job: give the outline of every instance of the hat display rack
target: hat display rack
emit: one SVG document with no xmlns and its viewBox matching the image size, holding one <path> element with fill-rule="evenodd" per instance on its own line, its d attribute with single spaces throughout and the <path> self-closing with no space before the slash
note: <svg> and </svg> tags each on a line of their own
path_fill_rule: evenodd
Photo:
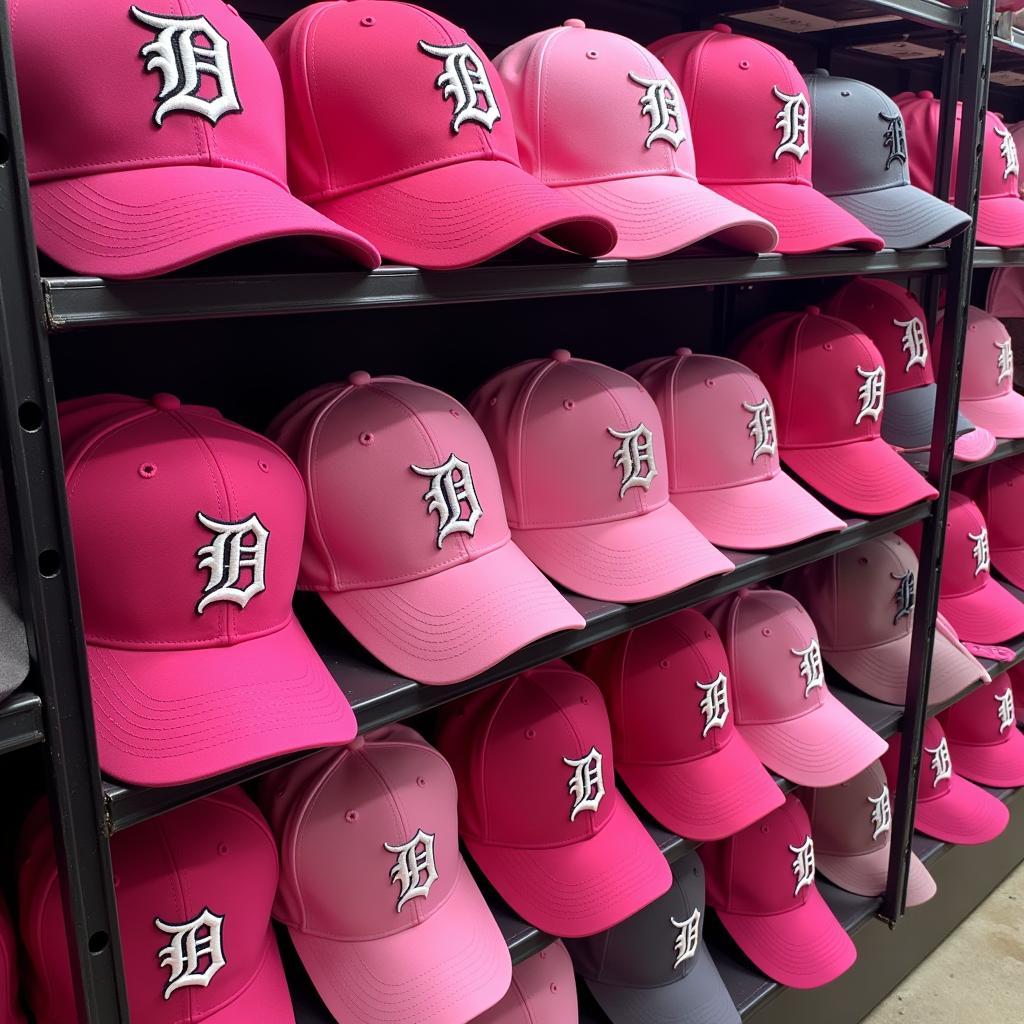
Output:
<svg viewBox="0 0 1024 1024">
<path fill-rule="evenodd" d="M 433 0 L 429 12 L 386 0 L 306 6 L 296 0 L 241 0 L 229 46 L 194 1 L 195 89 L 153 89 L 154 74 L 190 73 L 167 57 L 186 19 L 124 4 L 111 31 L 130 63 L 103 70 L 108 114 L 130 120 L 139 77 L 157 168 L 135 169 L 118 132 L 98 132 L 111 173 L 83 174 L 70 153 L 92 116 L 56 136 L 37 129 L 56 109 L 66 72 L 32 76 L 42 46 L 107 46 L 97 0 L 40 21 L 41 0 L 0 0 L 0 450 L 10 543 L 0 543 L 0 773 L 9 780 L 0 831 L 0 1024 L 156 1024 L 184 991 L 187 1019 L 283 1024 L 513 1021 L 491 1009 L 507 989 L 561 992 L 543 1023 L 669 1019 L 679 992 L 699 992 L 722 1022 L 858 1022 L 1024 859 L 1024 802 L 1005 763 L 1024 703 L 1024 581 L 1006 492 L 1024 442 L 998 426 L 1018 416 L 1011 384 L 975 397 L 970 331 L 1006 357 L 999 326 L 981 310 L 991 271 L 1024 264 L 1024 202 L 982 158 L 1024 110 L 1024 40 L 994 2 L 661 0 L 489 5 Z M 252 853 L 226 890 L 240 953 L 223 954 L 216 906 L 177 931 L 146 904 L 160 870 L 206 877 L 185 827 L 222 835 L 218 855 Z M 831 939 L 815 970 L 780 963 L 738 866 L 746 849 L 767 878 L 776 870 Z M 761 81 L 768 51 L 786 64 L 765 131 L 728 123 L 691 99 L 695 80 Z M 848 99 L 864 132 L 895 123 L 884 174 L 840 157 Z M 840 851 L 847 820 L 883 786 L 887 840 Z M 372 903 L 383 892 L 389 915 L 438 885 L 447 913 L 419 916 L 420 948 Z M 5 1018 L 6 901 L 22 940 L 22 1009 Z M 445 157 L 428 171 L 407 171 L 443 88 Z M 314 99 L 302 48 L 315 37 L 343 71 Z M 619 109 L 651 132 L 637 155 L 593 126 Z M 313 139 L 292 134 L 343 90 L 366 95 Z M 414 837 L 403 848 L 366 834 L 382 819 L 380 788 Z M 576 151 L 528 124 L 544 86 L 547 114 L 581 133 Z M 252 962 L 252 988 L 220 1006 L 215 973 Z M 801 178 L 809 139 L 804 81 L 829 148 Z M 402 45 L 431 71 L 425 101 L 400 74 Z M 574 758 L 533 753 L 579 734 L 600 737 Z M 230 173 L 243 223 L 223 210 L 213 171 Z M 800 658 L 801 688 L 785 694 L 763 681 Z M 663 677 L 670 664 L 708 675 L 700 693 Z M 572 809 L 538 840 L 571 772 Z M 727 396 L 746 414 L 733 430 L 711 421 Z M 656 969 L 644 943 L 674 943 L 680 959 Z M 331 886 L 349 867 L 348 907 L 330 907 Z M 469 965 L 441 960 L 452 934 L 468 949 Z M 1007 215 L 1021 234 L 1015 244 L 981 244 L 999 233 Z M 430 544 L 407 541 L 404 497 Z M 658 995 L 634 1003 L 618 967 Z M 853 375 L 856 395 L 828 396 L 831 377 Z M 282 76 L 284 106 L 268 89 L 272 56 Z M 494 65 L 453 40 L 460 24 Z M 138 971 L 167 987 L 140 1000 Z M 762 171 L 747 143 L 772 137 Z M 448 824 L 431 827 L 402 817 L 412 807 Z M 600 105 L 574 81 L 593 70 Z M 383 846 L 394 873 L 371 883 Z M 869 341 L 891 323 L 908 334 Z M 949 823 L 954 801 L 975 817 Z M 553 848 L 590 847 L 574 861 Z M 27 915 L 25 892 L 46 893 Z"/>
</svg>

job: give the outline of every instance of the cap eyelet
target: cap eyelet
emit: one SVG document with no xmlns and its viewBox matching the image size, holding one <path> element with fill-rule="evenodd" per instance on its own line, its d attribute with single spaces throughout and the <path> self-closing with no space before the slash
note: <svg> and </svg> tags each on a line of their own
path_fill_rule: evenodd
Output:
<svg viewBox="0 0 1024 1024">
<path fill-rule="evenodd" d="M 714 388 L 716 381 L 712 378 L 707 378 L 705 381 L 705 386 L 709 388 Z"/>
<path fill-rule="evenodd" d="M 460 410 L 456 408 L 451 408 L 449 411 L 451 416 L 455 418 L 459 418 L 461 414 Z"/>
<path fill-rule="evenodd" d="M 221 842 L 218 846 L 218 853 L 222 856 L 227 855 L 229 851 L 229 847 L 225 843 Z"/>
<path fill-rule="evenodd" d="M 669 659 L 661 659 L 659 663 L 661 668 L 665 670 L 669 669 L 670 665 Z"/>
<path fill-rule="evenodd" d="M 869 563 L 869 559 L 863 555 L 858 558 L 858 563 L 861 565 L 866 565 Z"/>
<path fill-rule="evenodd" d="M 833 351 L 833 344 L 830 342 L 824 342 L 823 345 L 823 349 L 827 351 Z"/>
<path fill-rule="evenodd" d="M 748 70 L 750 67 L 750 61 L 744 59 L 739 62 L 740 69 L 744 70 Z"/>
<path fill-rule="evenodd" d="M 364 432 L 359 435 L 359 443 L 364 446 L 369 446 L 373 444 L 374 440 L 374 435 L 370 432 Z"/>
<path fill-rule="evenodd" d="M 359 812 L 353 809 L 347 811 L 345 815 L 345 820 L 350 823 L 353 823 L 357 821 L 359 817 Z"/>
<path fill-rule="evenodd" d="M 550 989 L 551 993 L 556 994 L 559 990 L 558 984 L 553 982 L 550 985 Z"/>
<path fill-rule="evenodd" d="M 589 697 L 585 695 L 581 695 L 579 699 L 581 704 L 585 705 L 589 705 L 590 701 Z"/>
<path fill-rule="evenodd" d="M 491 397 L 489 401 L 489 406 L 493 407 L 496 406 L 497 402 L 497 397 Z"/>
<path fill-rule="evenodd" d="M 144 462 L 139 466 L 138 471 L 139 476 L 145 479 L 149 479 L 153 477 L 157 474 L 158 469 L 155 463 L 149 462 Z"/>
<path fill-rule="evenodd" d="M 536 738 L 537 733 L 535 728 L 530 727 L 525 730 L 524 736 L 529 740 L 532 740 Z"/>
<path fill-rule="evenodd" d="M 705 639 L 712 639 L 712 632 L 709 630 L 705 629 L 704 631 L 704 635 Z"/>
<path fill-rule="evenodd" d="M 767 824 L 761 824 L 761 832 L 766 835 L 769 834 L 770 828 Z"/>
<path fill-rule="evenodd" d="M 564 409 L 567 411 L 571 411 L 575 408 L 575 404 L 574 400 L 570 399 L 565 399 L 562 404 Z"/>
<path fill-rule="evenodd" d="M 257 461 L 257 465 L 261 472 L 265 473 L 269 473 L 270 467 L 268 463 L 263 458 Z"/>
<path fill-rule="evenodd" d="M 763 636 L 767 638 L 772 636 L 772 629 L 769 627 L 763 627 L 761 631 Z"/>
<path fill-rule="evenodd" d="M 416 783 L 418 787 L 423 788 L 426 786 L 427 782 L 426 778 L 422 776 L 418 776 L 416 779 Z"/>
<path fill-rule="evenodd" d="M 373 27 L 376 23 L 376 18 L 372 16 L 365 16 L 360 21 L 360 25 L 364 27 Z"/>
<path fill-rule="evenodd" d="M 591 49 L 586 52 L 586 57 L 591 60 L 595 60 L 599 58 L 599 51 Z"/>
<path fill-rule="evenodd" d="M 841 96 L 845 97 L 849 97 L 851 94 L 849 90 L 842 90 L 841 92 Z"/>
</svg>

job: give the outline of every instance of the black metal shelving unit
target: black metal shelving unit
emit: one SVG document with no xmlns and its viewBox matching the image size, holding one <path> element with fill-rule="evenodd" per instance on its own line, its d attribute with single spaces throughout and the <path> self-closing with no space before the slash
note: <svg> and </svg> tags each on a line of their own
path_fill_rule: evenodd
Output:
<svg viewBox="0 0 1024 1024">
<path fill-rule="evenodd" d="M 43 712 L 41 699 L 35 694 L 30 692 L 16 692 L 0 705 L 0 754 L 18 750 L 44 741 Z"/>
</svg>

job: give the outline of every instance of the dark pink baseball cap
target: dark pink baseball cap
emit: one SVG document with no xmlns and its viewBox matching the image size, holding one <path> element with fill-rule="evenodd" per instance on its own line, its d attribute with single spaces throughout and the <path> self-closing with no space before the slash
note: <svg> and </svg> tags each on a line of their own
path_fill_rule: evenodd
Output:
<svg viewBox="0 0 1024 1024">
<path fill-rule="evenodd" d="M 735 34 L 724 24 L 710 30 L 671 35 L 651 44 L 651 51 L 662 61 L 681 88 L 690 115 L 699 181 L 724 197 L 768 219 L 779 231 L 778 253 L 808 253 L 836 246 L 855 246 L 878 252 L 884 245 L 883 239 L 811 185 L 813 128 L 806 84 L 792 61 L 777 49 L 751 37 Z"/>
<path fill-rule="evenodd" d="M 20 1006 L 18 991 L 18 954 L 12 922 L 5 902 L 0 897 L 0 1024 L 25 1024 L 25 1019 Z"/>
<path fill-rule="evenodd" d="M 752 823 L 784 802 L 781 791 L 736 727 L 735 696 L 728 658 L 713 625 L 695 610 L 685 610 L 590 648 L 580 661 L 581 670 L 601 686 L 608 708 L 616 754 L 616 769 L 635 797 L 663 826 L 681 836 L 698 840 L 721 839 Z"/>
<path fill-rule="evenodd" d="M 799 989 L 815 988 L 836 979 L 856 961 L 856 949 L 850 937 L 828 907 L 815 884 L 814 847 L 808 816 L 798 797 L 790 793 L 783 806 L 731 838 L 698 847 L 706 871 L 707 901 L 716 911 L 725 928 L 756 967 L 777 982 Z"/>
<path fill-rule="evenodd" d="M 590 361 L 575 358 L 560 348 L 548 358 L 521 363 L 499 373 L 475 392 L 469 405 L 494 451 L 513 539 L 539 568 L 565 587 L 596 599 L 631 602 L 652 599 L 707 577 L 731 571 L 734 567 L 670 501 L 665 433 L 656 404 L 640 383 L 625 373 Z"/>
<path fill-rule="evenodd" d="M 947 737 L 950 752 L 956 763 L 958 772 L 975 783 L 998 788 L 1014 788 L 1024 785 L 1024 736 L 1017 726 L 1013 688 L 1009 676 L 1004 676 L 989 686 L 980 688 L 942 713 L 939 718 Z"/>
<path fill-rule="evenodd" d="M 740 340 L 739 358 L 759 375 L 774 400 L 780 454 L 784 465 L 826 498 L 853 512 L 870 515 L 887 514 L 938 494 L 881 436 L 886 380 L 884 360 L 871 340 L 849 322 L 822 314 L 814 305 L 801 313 L 775 314 L 756 324 Z"/>
<path fill-rule="evenodd" d="M 556 941 L 513 967 L 511 984 L 507 993 L 494 1007 L 474 1019 L 473 1024 L 575 1024 L 579 1017 L 576 985 L 571 958 L 561 941 Z"/>
<path fill-rule="evenodd" d="M 460 786 L 459 817 L 461 838 L 480 869 L 515 912 L 540 930 L 565 938 L 590 935 L 619 923 L 667 891 L 672 875 L 665 858 L 616 787 L 611 731 L 601 692 L 593 682 L 560 661 L 521 674 L 506 685 L 481 691 L 455 706 L 443 720 L 438 744 L 451 763 Z"/>
<path fill-rule="evenodd" d="M 481 262 L 538 233 L 562 247 L 595 258 L 613 249 L 617 236 L 611 220 L 573 197 L 547 187 L 523 170 L 518 157 L 513 109 L 497 72 L 480 47 L 462 29 L 424 8 L 388 0 L 354 0 L 346 3 L 314 3 L 291 17 L 266 40 L 283 80 L 288 126 L 289 179 L 296 194 L 330 219 L 353 226 L 376 244 L 386 259 L 430 269 L 451 269 Z"/>
<path fill-rule="evenodd" d="M 775 416 L 769 393 L 757 375 L 736 361 L 681 348 L 671 357 L 647 361 L 629 369 L 654 398 L 666 431 L 668 485 L 672 502 L 713 543 L 730 549 L 755 550 L 786 546 L 819 534 L 843 529 L 846 525 L 781 470 Z"/>
<path fill-rule="evenodd" d="M 978 506 L 987 525 L 992 564 L 1001 575 L 1018 588 L 1024 587 L 1024 454 L 998 461 L 979 468 L 961 477 L 958 483 L 964 493 L 970 496 Z"/>
<path fill-rule="evenodd" d="M 294 457 L 310 493 L 299 585 L 316 593 L 359 642 L 393 670 L 425 684 L 447 684 L 480 673 L 537 638 L 562 630 L 583 628 L 585 622 L 511 540 L 494 458 L 480 429 L 464 406 L 444 393 L 401 377 L 375 377 L 357 370 L 346 384 L 325 385 L 298 398 L 271 423 L 270 433 Z"/>
<path fill-rule="evenodd" d="M 110 842 L 130 1019 L 157 1024 L 294 1024 L 292 1004 L 271 922 L 271 911 L 280 874 L 274 839 L 254 803 L 236 787 L 186 805 L 116 834 Z M 26 977 L 27 998 L 37 1024 L 67 1024 L 78 1019 L 50 816 L 41 802 L 27 820 L 21 842 L 19 880 L 21 937 L 30 967 Z"/>
<path fill-rule="evenodd" d="M 697 183 L 692 135 L 679 89 L 664 66 L 649 51 L 625 36 L 589 28 L 573 17 L 559 27 L 531 35 L 503 51 L 494 61 L 508 94 L 524 169 L 564 194 L 574 196 L 610 219 L 618 231 L 618 243 L 608 256 L 633 259 L 662 256 L 708 237 L 747 252 L 771 252 L 779 238 L 773 224 Z"/>
<path fill-rule="evenodd" d="M 108 775 L 139 786 L 187 783 L 291 751 L 347 742 L 357 733 L 355 719 L 338 685 L 304 633 L 292 611 L 307 497 L 297 468 L 275 444 L 208 408 L 182 405 L 176 397 L 160 393 L 148 401 L 114 394 L 63 404 L 59 411 L 66 481 L 83 613 L 100 765 Z"/>
</svg>

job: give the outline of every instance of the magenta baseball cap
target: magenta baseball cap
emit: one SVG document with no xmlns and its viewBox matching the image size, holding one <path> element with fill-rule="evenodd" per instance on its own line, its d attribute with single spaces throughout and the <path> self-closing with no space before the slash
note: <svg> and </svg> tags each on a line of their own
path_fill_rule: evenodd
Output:
<svg viewBox="0 0 1024 1024">
<path fill-rule="evenodd" d="M 1009 821 L 1009 810 L 1002 801 L 957 773 L 953 767 L 949 744 L 938 719 L 932 718 L 927 721 L 924 728 L 915 815 L 915 828 L 924 834 L 948 843 L 975 845 L 991 841 L 1003 832 Z M 890 790 L 896 791 L 901 737 L 897 732 L 889 741 L 889 748 L 882 761 Z"/>
<path fill-rule="evenodd" d="M 735 695 L 729 663 L 720 639 L 711 623 L 695 610 L 685 610 L 590 648 L 581 659 L 580 669 L 601 687 L 608 707 L 618 773 L 641 804 L 669 831 L 696 840 L 720 839 L 749 825 L 784 802 L 782 793 L 736 726 Z"/>
<path fill-rule="evenodd" d="M 352 740 L 356 732 L 355 719 L 338 685 L 304 633 L 292 611 L 307 496 L 295 464 L 272 442 L 204 407 L 182 405 L 176 397 L 160 393 L 148 401 L 114 394 L 63 404 L 59 413 L 66 482 L 83 613 L 100 766 L 108 775 L 135 785 L 173 785 L 205 778 L 273 756 Z"/>
<path fill-rule="evenodd" d="M 945 732 L 951 754 L 961 775 L 979 784 L 1000 788 L 1014 788 L 1024 785 L 1024 736 L 1017 727 L 1013 689 L 1009 676 L 1003 676 L 989 686 L 980 688 L 942 713 L 939 718 Z"/>
<path fill-rule="evenodd" d="M 169 14 L 114 0 L 17 0 L 9 9 L 18 72 L 35 233 L 41 251 L 76 272 L 114 278 L 136 278 L 170 271 L 239 245 L 290 235 L 319 236 L 365 267 L 378 267 L 381 255 L 367 239 L 313 211 L 288 192 L 284 108 L 280 80 L 263 43 L 232 7 L 218 0 L 180 0 Z M 68 107 L 69 97 L 89 95 L 89 103 L 76 104 L 75 117 L 54 116 Z"/>
<path fill-rule="evenodd" d="M 815 988 L 836 979 L 856 962 L 856 946 L 822 898 L 815 882 L 815 849 L 808 816 L 798 797 L 790 793 L 783 806 L 731 838 L 702 845 L 698 851 L 706 869 L 707 901 L 715 910 L 727 931 L 758 969 L 777 982 L 799 989 Z"/>
<path fill-rule="evenodd" d="M 347 3 L 314 3 L 291 17 L 266 40 L 283 80 L 288 126 L 289 177 L 296 194 L 330 219 L 353 226 L 376 244 L 386 259 L 429 269 L 452 269 L 481 262 L 538 233 L 561 247 L 595 258 L 613 249 L 617 235 L 611 220 L 571 196 L 547 187 L 522 169 L 518 156 L 513 110 L 498 73 L 478 44 L 461 28 L 423 8 L 389 0 L 353 0 Z"/>
<path fill-rule="evenodd" d="M 619 923 L 664 893 L 671 883 L 671 872 L 662 852 L 616 788 L 611 730 L 601 692 L 594 683 L 558 661 L 520 675 L 506 685 L 481 691 L 455 706 L 442 721 L 438 745 L 450 760 L 459 784 L 459 817 L 461 838 L 481 871 L 517 914 L 542 931 L 565 938 L 590 935 Z"/>
<path fill-rule="evenodd" d="M 963 492 L 973 498 L 984 518 L 987 525 L 991 565 L 1016 588 L 1024 587 L 1024 455 L 998 461 L 975 470 L 961 478 Z"/>
<path fill-rule="evenodd" d="M 513 967 L 511 984 L 505 996 L 492 1008 L 474 1019 L 473 1024 L 574 1024 L 579 1018 L 575 978 L 569 954 L 561 941 L 556 941 Z"/>
<path fill-rule="evenodd" d="M 851 323 L 822 314 L 819 308 L 811 305 L 805 312 L 773 315 L 754 325 L 740 341 L 739 359 L 759 375 L 774 400 L 781 460 L 788 468 L 826 498 L 849 511 L 870 515 L 887 514 L 938 494 L 883 438 L 881 432 L 886 392 L 886 365 L 874 343 Z"/>
<path fill-rule="evenodd" d="M 5 902 L 0 897 L 0 1024 L 25 1024 L 25 1019 L 21 1010 L 18 993 L 18 955 L 13 926 Z"/>
<path fill-rule="evenodd" d="M 716 549 L 670 501 L 665 433 L 656 404 L 640 383 L 625 373 L 569 354 L 559 348 L 550 357 L 521 363 L 497 374 L 474 393 L 469 406 L 494 450 L 513 539 L 538 567 L 557 582 L 591 598 L 629 602 L 647 600 L 681 588 L 697 580 L 731 571 L 734 564 Z"/>
<path fill-rule="evenodd" d="M 236 787 L 183 806 L 116 834 L 111 841 L 116 903 L 130 1019 L 165 1024 L 294 1024 L 292 1004 L 271 922 L 271 910 L 280 875 L 274 839 L 254 803 Z M 26 996 L 37 1024 L 66 1024 L 78 1018 L 50 817 L 42 802 L 29 817 L 22 836 L 19 876 L 21 938 L 30 968 L 26 975 Z"/>
<path fill-rule="evenodd" d="M 524 168 L 548 185 L 585 203 L 611 220 L 618 233 L 618 243 L 608 256 L 635 259 L 662 256 L 708 237 L 749 253 L 772 251 L 779 235 L 769 222 L 698 184 L 692 135 L 680 90 L 665 67 L 646 49 L 625 36 L 588 28 L 580 19 L 570 18 L 562 26 L 532 35 L 506 49 L 494 60 L 508 96 Z"/>
<path fill-rule="evenodd" d="M 281 851 L 281 879 L 273 916 L 285 926 L 309 976 L 334 1019 L 371 1024 L 387 1019 L 439 1024 L 469 1020 L 496 1004 L 508 991 L 512 972 L 508 947 L 459 851 L 456 807 L 458 799 L 454 777 L 444 758 L 412 729 L 397 724 L 375 731 L 343 750 L 324 751 L 263 778 L 260 797 Z"/>
<path fill-rule="evenodd" d="M 647 361 L 629 370 L 653 396 L 666 431 L 668 485 L 672 502 L 712 543 L 730 549 L 755 550 L 787 546 L 821 533 L 842 530 L 846 525 L 781 470 L 772 398 L 757 375 L 738 362 L 712 355 L 694 354 L 689 348 L 680 348 L 673 357 Z"/>
<path fill-rule="evenodd" d="M 793 597 L 778 590 L 744 588 L 718 606 L 711 618 L 719 629 L 733 670 L 736 725 L 740 734 L 769 769 L 800 785 L 827 786 L 847 781 L 879 757 L 885 751 L 885 743 L 828 690 L 820 643 L 812 620 Z"/>
<path fill-rule="evenodd" d="M 878 252 L 884 245 L 883 239 L 812 186 L 813 125 L 806 85 L 794 63 L 776 48 L 753 38 L 733 33 L 727 25 L 717 25 L 711 30 L 670 35 L 652 44 L 651 49 L 678 83 L 690 115 L 699 181 L 720 195 L 768 219 L 779 231 L 778 253 L 810 253 L 836 246 L 854 246 Z"/>
</svg>

